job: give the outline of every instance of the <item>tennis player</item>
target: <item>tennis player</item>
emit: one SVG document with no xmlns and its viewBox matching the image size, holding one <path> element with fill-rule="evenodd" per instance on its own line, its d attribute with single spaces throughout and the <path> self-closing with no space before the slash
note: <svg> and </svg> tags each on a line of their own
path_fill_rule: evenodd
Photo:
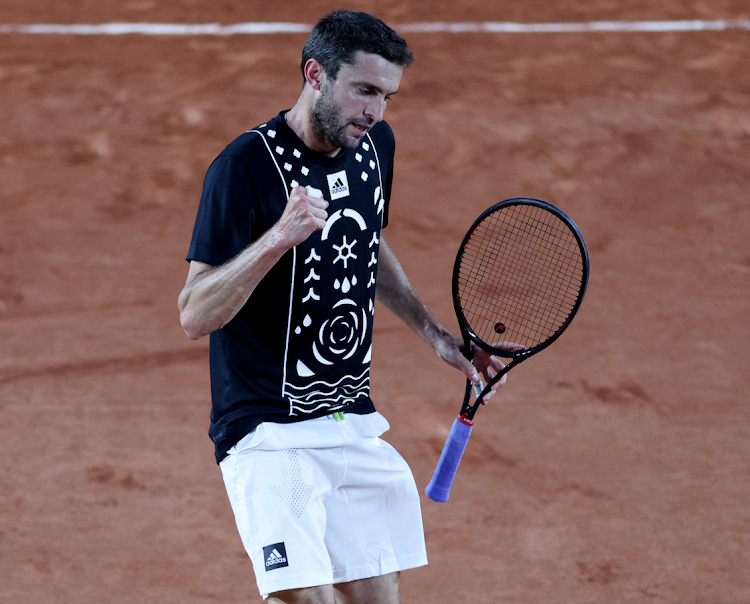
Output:
<svg viewBox="0 0 750 604">
<path fill-rule="evenodd" d="M 244 547 L 251 558 L 260 594 L 273 603 L 399 603 L 399 571 L 427 564 L 418 492 L 410 468 L 394 448 L 379 438 L 390 427 L 370 399 L 370 366 L 375 298 L 399 316 L 447 362 L 472 380 L 487 379 L 504 366 L 498 359 L 476 350 L 473 365 L 463 356 L 462 340 L 445 329 L 419 298 L 381 233 L 388 224 L 395 146 L 392 130 L 382 119 L 388 101 L 398 92 L 404 68 L 414 59 L 404 40 L 381 21 L 365 13 L 338 11 L 326 15 L 314 28 L 302 51 L 303 90 L 292 108 L 238 137 L 214 160 L 207 173 L 188 256 L 190 268 L 179 302 L 181 325 L 193 340 L 210 334 L 210 368 L 213 405 L 209 430 Z"/>
</svg>

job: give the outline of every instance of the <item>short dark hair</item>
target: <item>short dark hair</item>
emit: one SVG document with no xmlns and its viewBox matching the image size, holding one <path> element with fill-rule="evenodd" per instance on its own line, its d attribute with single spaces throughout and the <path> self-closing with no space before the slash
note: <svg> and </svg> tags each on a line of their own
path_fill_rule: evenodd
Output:
<svg viewBox="0 0 750 604">
<path fill-rule="evenodd" d="M 413 55 L 403 38 L 379 19 L 367 13 L 343 10 L 337 10 L 329 13 L 322 18 L 313 29 L 303 48 L 301 66 L 304 75 L 304 68 L 309 59 L 315 59 L 320 62 L 329 78 L 335 80 L 342 64 L 354 65 L 355 61 L 355 54 L 360 51 L 376 54 L 397 65 L 407 68 L 413 61 Z"/>
</svg>

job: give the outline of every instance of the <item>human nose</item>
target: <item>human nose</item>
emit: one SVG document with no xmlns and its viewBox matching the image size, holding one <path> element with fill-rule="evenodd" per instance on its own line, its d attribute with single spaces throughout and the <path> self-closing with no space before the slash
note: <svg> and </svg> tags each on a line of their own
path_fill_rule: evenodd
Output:
<svg viewBox="0 0 750 604">
<path fill-rule="evenodd" d="M 365 115 L 376 123 L 382 121 L 387 102 L 385 98 L 376 98 L 371 101 L 366 108 Z"/>
</svg>

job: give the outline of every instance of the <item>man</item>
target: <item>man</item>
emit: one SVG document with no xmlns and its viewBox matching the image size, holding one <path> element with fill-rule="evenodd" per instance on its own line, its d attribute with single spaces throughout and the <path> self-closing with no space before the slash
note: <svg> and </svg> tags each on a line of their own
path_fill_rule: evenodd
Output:
<svg viewBox="0 0 750 604">
<path fill-rule="evenodd" d="M 261 595 L 271 602 L 302 603 L 367 602 L 398 603 L 400 570 L 427 564 L 418 495 L 409 467 L 391 446 L 378 438 L 389 426 L 368 397 L 374 296 L 400 317 L 437 352 L 438 356 L 476 382 L 482 372 L 486 380 L 503 367 L 499 360 L 475 350 L 473 365 L 462 353 L 462 340 L 446 330 L 420 300 L 380 232 L 387 224 L 393 172 L 394 137 L 382 118 L 387 102 L 398 91 L 403 71 L 414 60 L 404 40 L 379 20 L 365 14 L 339 10 L 321 19 L 307 40 L 302 55 L 303 90 L 293 108 L 233 141 L 208 169 L 189 254 L 190 268 L 179 302 L 181 323 L 188 337 L 197 339 L 209 333 L 213 406 L 210 431 L 241 537 L 252 562 Z"/>
</svg>

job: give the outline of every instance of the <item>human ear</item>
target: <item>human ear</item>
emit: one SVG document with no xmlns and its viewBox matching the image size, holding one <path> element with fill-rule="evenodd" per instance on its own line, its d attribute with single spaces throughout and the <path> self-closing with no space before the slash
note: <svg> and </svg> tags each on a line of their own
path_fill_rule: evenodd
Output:
<svg viewBox="0 0 750 604">
<path fill-rule="evenodd" d="M 313 90 L 320 91 L 323 85 L 325 77 L 325 71 L 321 63 L 315 59 L 309 59 L 306 63 L 303 70 L 305 81 Z"/>
</svg>

